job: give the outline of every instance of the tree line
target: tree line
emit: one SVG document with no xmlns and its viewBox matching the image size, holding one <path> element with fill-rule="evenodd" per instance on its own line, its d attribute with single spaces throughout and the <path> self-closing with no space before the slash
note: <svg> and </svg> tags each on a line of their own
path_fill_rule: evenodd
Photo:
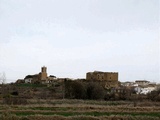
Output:
<svg viewBox="0 0 160 120">
<path fill-rule="evenodd" d="M 77 81 L 79 80 L 73 81 L 70 80 L 65 82 L 65 98 L 70 99 L 81 99 L 98 100 L 131 100 L 131 101 L 138 100 L 147 100 L 156 101 L 160 101 L 160 89 L 147 94 L 148 95 L 137 95 L 134 89 L 135 88 L 132 88 L 128 89 L 127 87 L 123 87 L 123 86 L 120 87 L 121 91 L 113 91 L 113 89 L 107 89 L 102 86 L 103 85 L 98 82 L 87 82 Z"/>
</svg>

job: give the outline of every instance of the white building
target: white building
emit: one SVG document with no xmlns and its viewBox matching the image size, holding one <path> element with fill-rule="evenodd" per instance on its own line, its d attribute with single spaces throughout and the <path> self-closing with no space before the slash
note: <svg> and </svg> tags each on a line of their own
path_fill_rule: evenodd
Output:
<svg viewBox="0 0 160 120">
<path fill-rule="evenodd" d="M 154 85 L 149 85 L 145 86 L 139 86 L 135 87 L 135 90 L 137 94 L 145 94 L 145 95 L 151 92 L 152 91 L 156 90 L 156 86 Z"/>
<path fill-rule="evenodd" d="M 139 85 L 144 86 L 148 85 L 150 82 L 145 80 L 136 80 L 135 83 Z"/>
<path fill-rule="evenodd" d="M 34 78 L 28 78 L 24 79 L 25 83 L 31 83 L 33 79 Z"/>
</svg>

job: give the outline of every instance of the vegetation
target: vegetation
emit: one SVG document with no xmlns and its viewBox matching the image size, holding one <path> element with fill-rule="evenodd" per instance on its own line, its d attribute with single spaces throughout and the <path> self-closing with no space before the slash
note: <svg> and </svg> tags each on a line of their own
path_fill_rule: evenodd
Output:
<svg viewBox="0 0 160 120">
<path fill-rule="evenodd" d="M 139 102 L 135 108 L 133 104 L 133 102 L 117 101 L 105 101 L 85 100 L 66 100 L 68 99 L 60 100 L 48 100 L 40 99 L 39 103 L 37 103 L 37 100 L 33 99 L 29 99 L 27 104 L 25 105 L 5 105 L 1 103 L 0 106 L 0 119 L 3 120 L 9 119 L 10 120 L 15 120 L 19 119 L 24 120 L 29 120 L 40 119 L 40 120 L 44 119 L 69 120 L 73 120 L 80 119 L 78 120 L 91 119 L 96 120 L 105 119 L 109 120 L 107 119 L 114 120 L 112 119 L 130 120 L 134 120 L 138 119 L 143 120 L 143 119 L 150 120 L 155 120 L 160 118 L 160 113 L 159 115 L 160 109 L 160 103 L 158 102 L 146 102 L 144 105 L 144 102 Z"/>
<path fill-rule="evenodd" d="M 160 90 L 151 92 L 147 95 L 137 95 L 132 89 L 122 88 L 123 91 L 115 92 L 111 89 L 104 89 L 100 83 L 96 82 L 71 81 L 69 80 L 64 82 L 55 83 L 51 86 L 44 85 L 38 84 L 18 84 L 4 85 L 0 87 L 0 120 L 33 120 L 37 119 L 42 120 L 44 119 L 49 120 L 98 120 L 106 119 L 107 120 L 118 120 L 116 119 L 127 120 L 159 120 L 160 118 Z"/>
<path fill-rule="evenodd" d="M 104 99 L 105 91 L 105 89 L 100 85 L 94 82 L 84 83 L 85 82 L 73 81 L 67 81 L 65 84 L 65 96 L 66 98 L 75 99 L 91 99 L 89 100 L 93 99 L 92 100 Z"/>
<path fill-rule="evenodd" d="M 39 87 L 46 87 L 46 85 L 40 84 L 32 84 L 28 83 L 24 83 L 22 84 L 16 84 L 17 87 L 36 87 L 34 88 Z"/>
<path fill-rule="evenodd" d="M 154 101 L 160 101 L 160 89 L 156 91 L 152 91 L 152 92 L 147 94 L 148 99 Z"/>
</svg>

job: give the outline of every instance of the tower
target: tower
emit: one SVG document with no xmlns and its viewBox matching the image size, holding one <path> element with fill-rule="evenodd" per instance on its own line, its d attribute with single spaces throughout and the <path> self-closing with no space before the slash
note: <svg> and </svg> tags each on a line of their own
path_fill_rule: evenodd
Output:
<svg viewBox="0 0 160 120">
<path fill-rule="evenodd" d="M 41 69 L 41 72 L 47 73 L 47 67 L 43 66 Z"/>
<path fill-rule="evenodd" d="M 47 78 L 47 67 L 43 66 L 41 69 L 41 80 L 46 80 Z"/>
</svg>

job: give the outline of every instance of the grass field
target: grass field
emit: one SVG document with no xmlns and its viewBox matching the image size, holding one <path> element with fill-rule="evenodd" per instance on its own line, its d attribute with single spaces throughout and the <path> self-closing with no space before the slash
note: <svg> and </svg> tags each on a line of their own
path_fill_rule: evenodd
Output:
<svg viewBox="0 0 160 120">
<path fill-rule="evenodd" d="M 159 120 L 160 118 L 160 103 L 156 102 L 138 102 L 135 107 L 134 103 L 132 102 L 120 101 L 99 101 L 79 100 L 38 100 L 30 99 L 26 105 L 5 105 L 1 103 L 0 108 L 0 119 L 3 120 L 36 120 L 45 120 L 94 120 L 145 120 Z"/>
</svg>

